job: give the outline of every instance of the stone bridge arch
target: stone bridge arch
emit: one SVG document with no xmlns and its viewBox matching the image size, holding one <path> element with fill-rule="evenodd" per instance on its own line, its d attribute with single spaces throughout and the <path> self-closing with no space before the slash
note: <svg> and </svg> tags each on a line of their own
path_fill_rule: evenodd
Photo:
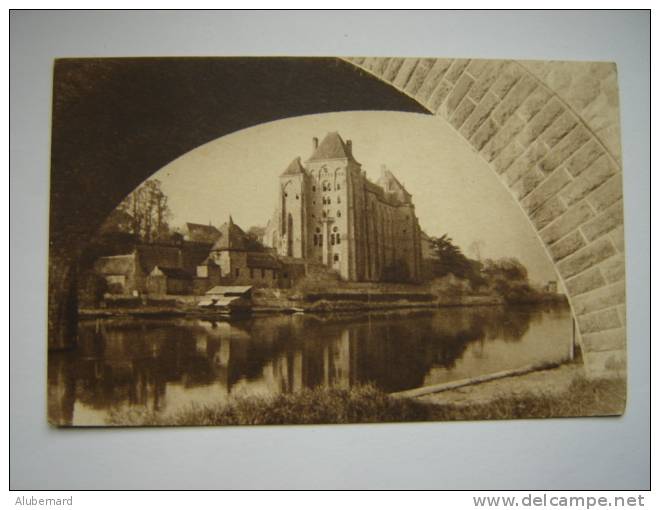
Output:
<svg viewBox="0 0 660 510">
<path fill-rule="evenodd" d="M 605 64 L 563 70 L 562 64 L 502 61 L 395 58 L 203 59 L 169 59 L 166 67 L 161 59 L 100 59 L 67 60 L 56 62 L 53 105 L 49 285 L 49 348 L 66 347 L 75 318 L 75 276 L 71 271 L 93 231 L 124 196 L 171 160 L 215 138 L 268 121 L 305 114 L 353 110 L 393 110 L 435 114 L 452 125 L 490 165 L 518 201 L 548 250 L 566 287 L 577 322 L 585 364 L 593 375 L 625 370 L 625 281 L 621 176 L 615 67 Z"/>
<path fill-rule="evenodd" d="M 625 254 L 623 228 L 622 184 L 616 68 L 614 64 L 508 61 L 456 59 L 355 57 L 346 59 L 364 71 L 390 84 L 451 125 L 491 167 L 505 187 L 511 192 L 530 221 L 552 260 L 567 292 L 577 323 L 578 337 L 587 372 L 594 377 L 625 372 L 626 364 Z"/>
</svg>

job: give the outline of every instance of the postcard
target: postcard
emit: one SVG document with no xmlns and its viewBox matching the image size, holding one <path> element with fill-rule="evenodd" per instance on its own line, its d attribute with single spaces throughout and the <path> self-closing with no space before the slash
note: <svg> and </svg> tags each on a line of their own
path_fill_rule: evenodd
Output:
<svg viewBox="0 0 660 510">
<path fill-rule="evenodd" d="M 621 415 L 626 403 L 626 318 L 622 172 L 616 63 L 425 58 L 178 57 L 155 58 L 58 59 L 54 65 L 52 134 L 48 319 L 48 420 L 54 426 L 119 426 L 325 424 L 434 421 Z"/>
</svg>

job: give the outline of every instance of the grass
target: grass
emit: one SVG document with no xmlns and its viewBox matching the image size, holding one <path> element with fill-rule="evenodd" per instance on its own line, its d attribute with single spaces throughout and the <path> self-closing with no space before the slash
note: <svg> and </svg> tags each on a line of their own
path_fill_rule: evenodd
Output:
<svg viewBox="0 0 660 510">
<path fill-rule="evenodd" d="M 575 377 L 567 391 L 560 394 L 541 394 L 528 392 L 517 395 L 501 395 L 488 402 L 468 405 L 459 405 L 448 403 L 430 404 L 434 406 L 433 419 L 441 421 L 450 420 L 516 419 L 558 417 L 603 416 L 622 414 L 625 408 L 626 396 L 626 383 L 624 378 L 588 380 L 583 377 Z"/>
<path fill-rule="evenodd" d="M 166 414 L 133 410 L 112 412 L 109 424 L 128 426 L 215 425 L 257 425 L 367 423 L 531 418 L 621 414 L 625 405 L 625 380 L 598 380 L 594 381 L 578 378 L 572 384 L 566 394 L 552 396 L 527 393 L 523 395 L 498 397 L 487 403 L 466 406 L 452 403 L 425 403 L 412 398 L 398 398 L 392 397 L 370 385 L 355 387 L 349 390 L 334 388 L 307 389 L 291 394 L 284 394 L 272 397 L 235 397 L 228 404 L 213 406 L 193 405 L 175 414 Z"/>
</svg>

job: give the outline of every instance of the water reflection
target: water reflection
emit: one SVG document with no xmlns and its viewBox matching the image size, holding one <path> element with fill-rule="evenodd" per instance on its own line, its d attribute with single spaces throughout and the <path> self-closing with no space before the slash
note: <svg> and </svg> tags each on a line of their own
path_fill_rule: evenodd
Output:
<svg viewBox="0 0 660 510">
<path fill-rule="evenodd" d="M 79 347 L 72 352 L 51 354 L 49 360 L 49 415 L 52 422 L 60 424 L 103 424 L 109 410 L 130 407 L 171 412 L 192 403 L 216 403 L 238 394 L 271 394 L 320 385 L 346 387 L 369 381 L 386 391 L 391 392 L 513 368 L 543 361 L 560 361 L 570 357 L 572 343 L 570 314 L 567 308 L 509 308 L 485 307 L 328 316 L 301 315 L 257 317 L 228 323 L 178 319 L 102 319 L 82 322 L 79 327 Z"/>
</svg>

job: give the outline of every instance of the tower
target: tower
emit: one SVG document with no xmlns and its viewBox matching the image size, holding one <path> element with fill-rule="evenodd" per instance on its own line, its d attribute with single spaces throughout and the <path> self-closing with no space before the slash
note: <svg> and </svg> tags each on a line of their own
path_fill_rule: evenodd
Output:
<svg viewBox="0 0 660 510">
<path fill-rule="evenodd" d="M 280 176 L 280 187 L 278 227 L 279 241 L 278 246 L 274 246 L 278 254 L 290 257 L 303 258 L 307 257 L 306 242 L 307 222 L 306 199 L 307 178 L 305 170 L 302 166 L 299 156 L 291 162 L 287 168 Z"/>
</svg>

